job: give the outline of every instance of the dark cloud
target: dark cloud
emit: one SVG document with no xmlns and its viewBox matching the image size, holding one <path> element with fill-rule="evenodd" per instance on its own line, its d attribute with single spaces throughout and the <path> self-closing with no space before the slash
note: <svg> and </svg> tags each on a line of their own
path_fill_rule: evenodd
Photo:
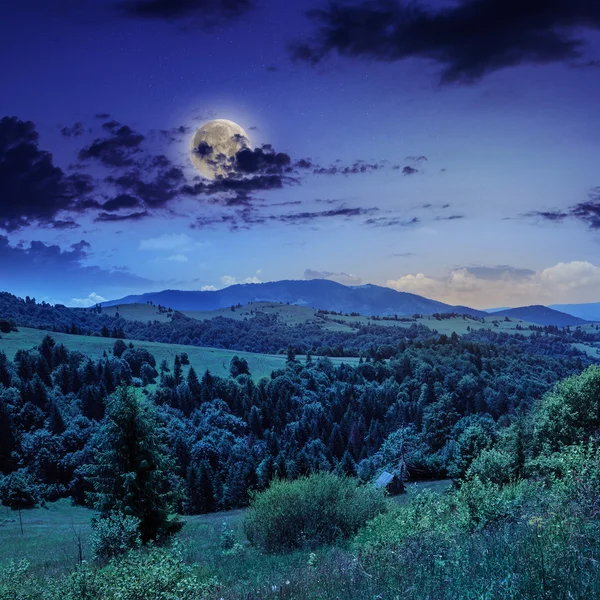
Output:
<svg viewBox="0 0 600 600">
<path fill-rule="evenodd" d="M 259 148 L 252 149 L 248 148 L 244 148 L 235 155 L 234 168 L 241 173 L 253 174 L 257 173 L 272 174 L 281 174 L 291 172 L 291 159 L 288 154 L 280 152 L 275 152 L 271 145 L 266 145 Z"/>
<path fill-rule="evenodd" d="M 296 44 L 291 48 L 292 58 L 316 64 L 334 51 L 343 56 L 391 62 L 412 58 L 428 59 L 440 65 L 442 83 L 474 82 L 499 69 L 525 64 L 571 63 L 582 57 L 585 46 L 583 31 L 600 29 L 600 3 L 596 0 L 462 0 L 434 10 L 422 3 L 387 0 L 373 0 L 351 3 L 331 0 L 326 8 L 313 10 L 307 14 L 318 26 L 315 37 L 307 43 Z"/>
<path fill-rule="evenodd" d="M 81 163 L 78 168 L 99 165 L 109 170 L 102 180 L 80 172 L 66 176 L 58 167 L 53 167 L 51 154 L 37 150 L 37 134 L 33 125 L 11 120 L 5 121 L 6 137 L 4 148 L 21 161 L 18 165 L 7 163 L 2 172 L 5 197 L 12 197 L 12 189 L 32 197 L 19 200 L 9 208 L 1 207 L 0 215 L 1 228 L 13 230 L 34 222 L 62 229 L 77 227 L 72 215 L 90 213 L 98 222 L 137 221 L 160 213 L 164 216 L 175 215 L 173 204 L 176 199 L 193 198 L 205 203 L 236 209 L 231 227 L 245 227 L 278 220 L 283 223 L 302 222 L 331 217 L 345 218 L 369 214 L 363 209 L 349 209 L 342 204 L 331 210 L 279 215 L 258 215 L 257 210 L 286 204 L 268 205 L 262 197 L 261 193 L 301 184 L 305 174 L 346 175 L 365 173 L 391 167 L 388 161 L 370 163 L 360 160 L 345 166 L 339 160 L 329 167 L 321 167 L 308 158 L 295 160 L 287 153 L 278 151 L 268 143 L 254 149 L 244 147 L 231 158 L 220 155 L 213 157 L 214 151 L 206 142 L 194 150 L 205 159 L 212 160 L 226 173 L 211 180 L 197 176 L 192 180 L 187 179 L 182 168 L 165 155 L 152 153 L 148 147 L 158 134 L 166 139 L 190 133 L 185 126 L 151 132 L 150 138 L 111 118 L 102 123 L 103 134 L 81 149 L 78 154 Z M 21 182 L 31 180 L 31 193 Z M 22 148 L 18 153 L 14 152 L 15 144 Z M 98 117 L 105 117 L 108 113 L 99 113 Z M 62 214 L 57 218 L 60 211 L 72 214 Z M 201 221 L 198 226 L 207 225 Z"/>
<path fill-rule="evenodd" d="M 169 143 L 176 143 L 181 141 L 183 137 L 189 136 L 193 131 L 191 127 L 184 125 L 180 125 L 180 126 L 165 130 L 161 130 L 158 132 L 161 137 Z"/>
<path fill-rule="evenodd" d="M 233 231 L 241 229 L 247 229 L 253 226 L 271 223 L 279 223 L 293 225 L 305 225 L 322 220 L 339 219 L 346 220 L 379 212 L 377 208 L 354 208 L 344 207 L 323 211 L 307 211 L 291 213 L 263 215 L 258 213 L 251 204 L 236 210 L 234 214 L 214 216 L 203 216 L 196 219 L 191 228 L 201 228 L 212 227 L 225 224 Z"/>
<path fill-rule="evenodd" d="M 147 211 L 140 211 L 132 213 L 124 214 L 118 214 L 103 212 L 99 213 L 95 219 L 95 221 L 100 222 L 111 222 L 134 221 L 138 221 L 147 218 L 151 214 Z"/>
<path fill-rule="evenodd" d="M 387 166 L 387 162 L 370 163 L 360 160 L 348 166 L 334 165 L 327 167 L 317 167 L 313 169 L 313 174 L 318 175 L 350 175 L 367 173 L 383 169 Z M 309 168 L 312 166 L 310 162 L 305 159 L 303 159 L 296 164 L 303 163 L 308 165 L 304 168 Z"/>
<path fill-rule="evenodd" d="M 102 209 L 105 211 L 112 212 L 117 211 L 123 209 L 129 209 L 137 207 L 141 205 L 141 201 L 137 198 L 128 194 L 121 194 L 109 200 L 102 205 Z"/>
<path fill-rule="evenodd" d="M 122 194 L 126 194 L 141 199 L 143 206 L 152 209 L 165 208 L 168 203 L 181 194 L 181 187 L 185 178 L 182 170 L 174 166 L 168 161 L 166 162 L 158 157 L 154 157 L 151 162 L 156 166 L 151 171 L 153 177 L 148 181 L 146 172 L 141 165 L 120 175 L 106 177 L 105 181 L 112 184 L 120 190 Z M 155 164 L 160 162 L 161 166 Z"/>
<path fill-rule="evenodd" d="M 109 119 L 111 115 L 108 113 L 97 113 L 94 115 L 96 119 L 102 120 Z"/>
<path fill-rule="evenodd" d="M 574 219 L 586 224 L 591 230 L 600 230 L 600 186 L 591 190 L 588 196 L 588 200 L 574 205 L 565 210 L 532 211 L 524 214 L 523 217 L 536 217 L 548 221 L 556 223 L 564 222 L 568 219 Z"/>
<path fill-rule="evenodd" d="M 453 214 L 449 216 L 436 216 L 435 219 L 437 221 L 445 221 L 460 220 L 466 218 L 464 215 L 454 214 Z"/>
<path fill-rule="evenodd" d="M 527 213 L 523 216 L 530 217 L 538 217 L 542 219 L 554 222 L 560 222 L 570 217 L 569 213 L 561 211 L 555 210 L 550 210 L 548 211 L 532 211 Z"/>
<path fill-rule="evenodd" d="M 419 171 L 418 169 L 411 166 L 405 166 L 402 170 L 403 174 L 407 176 L 409 176 L 418 173 Z"/>
<path fill-rule="evenodd" d="M 174 21 L 188 21 L 206 29 L 210 29 L 238 19 L 254 8 L 254 0 L 125 0 L 117 3 L 117 7 L 122 14 L 130 17 L 153 20 Z"/>
<path fill-rule="evenodd" d="M 109 136 L 95 139 L 91 144 L 79 151 L 79 160 L 85 160 L 94 159 L 99 161 L 104 165 L 110 167 L 126 167 L 135 164 L 135 154 L 141 152 L 140 146 L 144 139 L 144 136 L 134 131 L 128 125 L 121 125 L 115 121 L 103 124 L 103 128 L 109 130 Z"/>
<path fill-rule="evenodd" d="M 91 178 L 82 174 L 67 175 L 58 167 L 54 165 L 52 155 L 38 147 L 39 137 L 34 124 L 29 121 L 22 121 L 15 117 L 5 117 L 0 120 L 0 230 L 13 231 L 35 222 L 48 226 L 56 223 L 58 228 L 64 228 L 66 221 L 56 219 L 60 211 L 77 210 L 82 206 L 78 203 L 92 190 Z"/>
<path fill-rule="evenodd" d="M 355 208 L 343 207 L 324 211 L 320 211 L 304 212 L 270 216 L 269 219 L 278 221 L 284 223 L 307 223 L 315 220 L 337 218 L 349 218 L 363 216 L 378 212 L 378 208 Z"/>
<path fill-rule="evenodd" d="M 577 204 L 571 209 L 571 215 L 575 218 L 585 223 L 593 230 L 600 230 L 600 186 L 590 192 L 588 201 Z"/>
<path fill-rule="evenodd" d="M 278 71 L 278 67 L 273 65 L 271 65 L 266 68 L 267 73 L 268 72 L 273 73 Z"/>
<path fill-rule="evenodd" d="M 415 253 L 409 252 L 405 252 L 403 253 L 393 253 L 390 255 L 394 257 L 407 258 L 412 257 L 416 255 Z"/>
<path fill-rule="evenodd" d="M 206 141 L 202 140 L 198 146 L 193 149 L 193 153 L 197 155 L 202 158 L 212 155 L 214 151 L 213 147 L 209 145 Z"/>
<path fill-rule="evenodd" d="M 408 219 L 404 219 L 399 217 L 377 217 L 368 219 L 364 223 L 365 225 L 377 227 L 407 227 L 415 225 L 419 223 L 420 219 L 417 217 L 413 217 Z"/>
<path fill-rule="evenodd" d="M 65 137 L 77 137 L 82 136 L 85 130 L 83 125 L 80 121 L 71 126 L 72 127 L 66 126 L 61 128 L 61 134 Z"/>
<path fill-rule="evenodd" d="M 11 246 L 7 237 L 0 235 L 0 279 L 5 286 L 15 290 L 22 289 L 31 294 L 35 288 L 64 297 L 74 293 L 80 293 L 82 289 L 99 292 L 105 287 L 129 286 L 146 287 L 153 282 L 119 269 L 106 269 L 96 266 L 83 266 L 82 262 L 90 257 L 90 244 L 84 240 L 75 243 L 65 250 L 56 245 L 48 245 L 40 241 L 33 241 L 26 245 Z"/>
</svg>

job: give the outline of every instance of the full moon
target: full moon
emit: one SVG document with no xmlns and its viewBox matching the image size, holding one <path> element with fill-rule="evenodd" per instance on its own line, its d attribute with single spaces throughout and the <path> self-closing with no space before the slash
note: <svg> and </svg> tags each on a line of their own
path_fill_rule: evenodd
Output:
<svg viewBox="0 0 600 600">
<path fill-rule="evenodd" d="M 243 148 L 251 148 L 249 137 L 241 126 L 231 121 L 224 119 L 216 119 L 204 123 L 195 133 L 190 144 L 190 152 L 191 162 L 201 175 L 208 179 L 214 180 L 218 175 L 227 175 L 231 168 L 230 159 Z"/>
</svg>

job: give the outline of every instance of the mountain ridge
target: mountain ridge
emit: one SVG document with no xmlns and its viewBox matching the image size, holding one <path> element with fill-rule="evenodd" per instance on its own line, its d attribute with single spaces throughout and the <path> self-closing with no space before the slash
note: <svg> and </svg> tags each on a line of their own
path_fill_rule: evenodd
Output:
<svg viewBox="0 0 600 600">
<path fill-rule="evenodd" d="M 338 312 L 380 316 L 446 313 L 468 314 L 479 317 L 494 316 L 510 316 L 541 325 L 555 325 L 560 326 L 584 324 L 585 320 L 543 306 L 521 307 L 491 313 L 460 305 L 451 305 L 414 294 L 372 284 L 357 286 L 348 286 L 328 280 L 314 279 L 310 280 L 284 280 L 272 282 L 235 284 L 220 290 L 208 291 L 165 290 L 136 295 L 130 295 L 119 299 L 102 302 L 102 306 L 116 306 L 123 304 L 151 302 L 178 310 L 195 310 L 204 311 L 221 309 L 240 304 L 244 305 L 254 302 L 278 302 Z M 528 318 L 520 317 L 520 313 L 527 314 Z"/>
</svg>

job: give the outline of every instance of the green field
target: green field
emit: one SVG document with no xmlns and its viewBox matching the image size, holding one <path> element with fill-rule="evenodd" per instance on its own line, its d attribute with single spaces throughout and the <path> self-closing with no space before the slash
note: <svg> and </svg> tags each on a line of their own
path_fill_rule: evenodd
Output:
<svg viewBox="0 0 600 600">
<path fill-rule="evenodd" d="M 160 312 L 156 306 L 141 303 L 139 304 L 125 304 L 118 306 L 103 307 L 101 312 L 114 317 L 118 311 L 119 316 L 127 320 L 132 320 L 145 322 L 150 321 L 165 322 L 169 320 L 172 313 Z"/>
<path fill-rule="evenodd" d="M 17 562 L 26 559 L 31 565 L 32 572 L 41 578 L 55 577 L 73 571 L 79 561 L 79 542 L 80 540 L 83 560 L 91 560 L 90 539 L 91 519 L 95 512 L 89 509 L 72 505 L 69 499 L 63 499 L 38 508 L 22 511 L 23 531 L 21 535 L 18 513 L 2 506 L 0 512 L 0 567 L 12 560 Z M 183 517 L 186 525 L 176 537 L 181 545 L 186 562 L 195 563 L 217 574 L 220 581 L 243 589 L 245 582 L 252 581 L 252 586 L 261 585 L 260 577 L 278 580 L 285 574 L 280 571 L 290 569 L 296 563 L 306 562 L 307 553 L 301 552 L 285 556 L 264 556 L 249 545 L 242 528 L 245 509 L 230 511 Z M 451 486 L 449 481 L 407 483 L 407 493 L 390 500 L 404 504 L 421 491 L 444 492 Z M 220 533 L 224 522 L 234 531 L 236 539 L 245 547 L 246 551 L 241 557 L 224 556 L 220 550 Z M 260 573 L 253 573 L 258 562 L 260 566 Z"/>
<path fill-rule="evenodd" d="M 229 373 L 229 366 L 231 358 L 236 355 L 247 360 L 253 378 L 257 380 L 263 377 L 270 377 L 272 370 L 286 368 L 286 355 L 269 355 L 220 349 L 133 340 L 134 346 L 146 349 L 154 355 L 158 365 L 164 358 L 172 366 L 176 354 L 187 352 L 191 364 L 199 375 L 207 369 L 215 375 L 226 377 Z M 46 334 L 50 334 L 56 342 L 64 345 L 70 350 L 79 351 L 94 359 L 100 358 L 105 351 L 110 355 L 115 340 L 108 338 L 57 333 L 27 328 L 19 328 L 18 332 L 3 334 L 0 340 L 0 349 L 12 360 L 18 349 L 29 349 L 39 345 Z M 332 358 L 333 363 L 337 365 L 342 363 L 357 364 L 359 359 L 351 358 Z M 305 360 L 300 355 L 297 360 Z"/>
<path fill-rule="evenodd" d="M 596 345 L 580 343 L 576 343 L 572 346 L 585 353 L 589 356 L 593 358 L 600 359 L 600 346 Z"/>
</svg>

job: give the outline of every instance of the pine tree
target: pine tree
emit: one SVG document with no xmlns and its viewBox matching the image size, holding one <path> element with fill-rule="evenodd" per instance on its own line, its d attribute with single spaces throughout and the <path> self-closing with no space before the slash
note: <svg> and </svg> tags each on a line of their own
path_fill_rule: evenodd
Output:
<svg viewBox="0 0 600 600">
<path fill-rule="evenodd" d="M 174 381 L 174 385 L 177 386 L 181 383 L 182 379 L 182 369 L 180 360 L 179 355 L 175 354 L 173 374 Z"/>
<path fill-rule="evenodd" d="M 95 452 L 95 463 L 87 468 L 87 477 L 95 491 L 89 494 L 93 506 L 105 516 L 115 512 L 137 517 L 140 521 L 139 529 L 143 543 L 164 538 L 180 529 L 183 523 L 171 517 L 170 512 L 173 498 L 169 489 L 168 474 L 173 471 L 172 461 L 167 454 L 167 449 L 160 437 L 159 426 L 151 405 L 137 397 L 134 391 L 122 385 L 109 401 Z"/>
<path fill-rule="evenodd" d="M 187 382 L 190 393 L 196 404 L 199 400 L 201 392 L 201 386 L 199 380 L 195 371 L 193 367 L 190 367 L 187 378 Z"/>
</svg>

